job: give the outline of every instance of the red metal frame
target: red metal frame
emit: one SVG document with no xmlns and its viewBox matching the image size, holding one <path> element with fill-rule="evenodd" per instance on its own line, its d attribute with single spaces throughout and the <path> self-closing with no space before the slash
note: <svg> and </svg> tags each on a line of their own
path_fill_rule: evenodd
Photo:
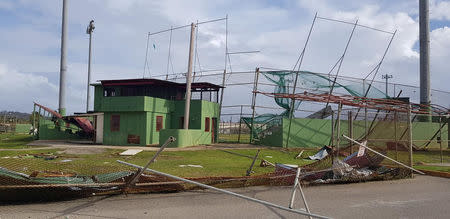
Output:
<svg viewBox="0 0 450 219">
<path fill-rule="evenodd" d="M 381 110 L 403 112 L 408 112 L 408 104 L 402 101 L 391 99 L 384 99 L 361 97 L 348 95 L 344 95 L 338 96 L 326 93 L 317 94 L 306 92 L 294 94 L 276 93 L 270 93 L 266 92 L 254 91 L 254 93 L 259 93 L 270 97 L 277 98 L 286 98 L 305 101 L 321 102 L 325 102 L 345 105 L 350 106 Z M 435 105 L 427 105 L 411 103 L 411 112 L 418 114 L 430 114 L 428 113 L 446 114 L 449 112 L 447 108 L 441 106 Z"/>
</svg>

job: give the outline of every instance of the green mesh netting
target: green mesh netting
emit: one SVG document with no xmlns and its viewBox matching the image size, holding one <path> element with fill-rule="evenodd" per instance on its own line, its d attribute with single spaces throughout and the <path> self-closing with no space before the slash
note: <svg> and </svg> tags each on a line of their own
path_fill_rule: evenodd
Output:
<svg viewBox="0 0 450 219">
<path fill-rule="evenodd" d="M 242 119 L 252 132 L 252 136 L 255 140 L 262 136 L 264 131 L 272 129 L 275 126 L 281 126 L 282 118 L 290 116 L 290 111 L 292 100 L 288 98 L 275 97 L 274 99 L 276 104 L 284 109 L 286 109 L 280 114 L 264 114 L 256 116 L 252 122 L 252 117 L 243 117 Z M 298 74 L 296 93 L 300 93 L 305 90 L 314 93 L 328 93 L 333 85 L 334 77 L 327 77 L 322 74 L 306 71 L 299 71 Z M 354 96 L 364 97 L 369 87 L 370 87 L 369 91 L 366 96 L 370 98 L 390 98 L 385 93 L 367 83 L 362 83 L 345 81 L 337 79 L 334 85 L 333 92 L 335 93 L 348 94 Z M 281 93 L 288 94 L 293 92 L 293 89 L 297 72 L 295 71 L 262 71 L 261 74 L 269 81 L 275 84 L 274 93 Z M 294 107 L 294 111 L 298 109 L 302 101 L 296 100 Z"/>
</svg>

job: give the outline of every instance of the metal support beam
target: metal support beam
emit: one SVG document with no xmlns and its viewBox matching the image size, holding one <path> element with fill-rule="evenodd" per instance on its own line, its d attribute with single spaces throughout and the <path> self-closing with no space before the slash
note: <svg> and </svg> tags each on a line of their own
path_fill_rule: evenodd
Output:
<svg viewBox="0 0 450 219">
<path fill-rule="evenodd" d="M 337 154 L 339 155 L 340 139 L 340 127 L 341 115 L 342 107 L 342 103 L 339 103 L 338 108 L 337 119 L 337 123 L 336 127 L 337 126 L 336 130 L 337 136 L 336 140 L 337 142 L 336 141 Z"/>
<path fill-rule="evenodd" d="M 409 153 L 409 165 L 412 169 L 413 165 L 413 141 L 412 123 L 411 108 L 411 104 L 408 104 L 407 121 L 408 135 Z M 412 171 L 411 173 L 411 178 L 412 176 Z"/>
<path fill-rule="evenodd" d="M 256 95 L 257 93 L 256 94 L 258 84 L 259 76 L 259 68 L 256 68 L 255 73 L 254 85 L 253 89 L 252 104 L 251 109 L 252 107 L 252 116 L 250 134 L 250 142 L 248 143 L 252 143 L 253 141 L 254 122 L 255 114 Z"/>
<path fill-rule="evenodd" d="M 147 168 L 144 169 L 143 167 L 133 164 L 118 160 L 117 161 L 117 162 L 126 165 L 131 166 L 136 168 L 140 168 L 152 173 L 170 178 L 188 183 L 196 185 L 200 187 L 213 190 L 219 192 L 237 197 L 243 199 L 261 204 L 279 209 L 290 212 L 308 216 L 311 216 L 315 218 L 320 218 L 326 219 L 330 218 L 325 216 L 309 213 L 307 212 L 302 210 L 292 209 L 269 202 L 262 200 L 246 196 L 226 190 L 218 188 L 201 183 L 176 176 L 151 169 Z"/>
<path fill-rule="evenodd" d="M 219 115 L 221 114 L 222 110 L 223 99 L 225 83 L 226 73 L 227 67 L 228 53 L 228 15 L 226 15 L 225 22 L 226 22 L 225 31 L 225 51 L 224 68 L 222 80 L 222 86 L 220 99 L 219 110 Z"/>
<path fill-rule="evenodd" d="M 297 85 L 298 77 L 303 61 L 304 55 L 306 51 L 307 46 L 309 42 L 310 37 L 317 17 L 317 11 L 312 22 L 312 23 L 305 43 L 302 51 L 293 69 L 294 71 L 297 66 L 298 62 L 298 66 L 294 82 L 292 94 L 295 94 Z M 292 97 L 291 102 L 289 114 L 289 122 L 286 143 L 285 147 L 288 148 L 289 146 L 290 130 L 291 132 L 292 117 L 293 119 L 295 108 L 295 99 L 293 98 Z"/>
<path fill-rule="evenodd" d="M 240 112 L 239 123 L 238 140 L 238 143 L 240 143 L 241 133 L 242 119 L 243 107 L 241 104 L 240 108 Z"/>
<path fill-rule="evenodd" d="M 349 129 L 348 131 L 350 138 L 354 138 L 353 135 L 353 120 L 352 111 L 348 111 L 348 129 Z M 353 154 L 353 144 L 350 140 L 349 142 L 350 148 L 350 154 Z"/>
<path fill-rule="evenodd" d="M 308 205 L 304 194 L 300 183 L 299 178 L 301 170 L 300 168 L 297 168 L 296 176 L 294 182 L 293 188 L 290 201 L 289 208 L 293 209 L 294 202 L 296 190 L 299 189 L 299 190 L 301 194 L 302 198 L 305 208 L 308 213 L 311 213 Z M 310 219 L 313 217 L 309 216 Z"/>
</svg>

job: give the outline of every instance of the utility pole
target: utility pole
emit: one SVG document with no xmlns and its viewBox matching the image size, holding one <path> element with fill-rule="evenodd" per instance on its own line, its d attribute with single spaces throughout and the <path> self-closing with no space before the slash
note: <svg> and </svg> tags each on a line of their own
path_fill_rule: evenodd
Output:
<svg viewBox="0 0 450 219">
<path fill-rule="evenodd" d="M 190 109 L 191 89 L 191 80 L 193 60 L 194 48 L 194 38 L 196 25 L 193 23 L 191 23 L 190 47 L 189 53 L 188 70 L 186 77 L 186 95 L 185 104 L 184 125 L 184 129 L 189 129 L 189 117 Z"/>
<path fill-rule="evenodd" d="M 388 80 L 394 77 L 392 75 L 384 74 L 386 75 L 382 75 L 382 79 L 385 79 L 386 83 L 385 88 L 386 99 L 388 96 Z"/>
<path fill-rule="evenodd" d="M 68 0 L 63 0 L 62 21 L 61 47 L 60 69 L 60 74 L 59 95 L 59 108 L 58 110 L 60 114 L 64 116 L 66 112 L 65 95 L 66 85 L 66 77 L 67 65 L 66 60 L 67 48 L 66 44 L 67 40 L 67 14 Z"/>
<path fill-rule="evenodd" d="M 431 102 L 430 81 L 430 64 L 429 66 L 430 58 L 430 42 L 429 31 L 430 33 L 429 24 L 429 0 L 419 0 L 419 25 L 420 59 L 420 104 L 426 105 L 422 110 L 428 113 L 424 115 L 418 117 L 420 122 L 432 122 L 431 116 L 430 107 Z"/>
<path fill-rule="evenodd" d="M 92 38 L 92 33 L 95 28 L 94 24 L 94 20 L 91 20 L 87 28 L 86 33 L 87 34 L 89 34 L 89 51 L 88 66 L 88 70 L 87 89 L 87 97 L 86 110 L 86 114 L 89 110 L 90 98 L 90 90 L 91 72 L 91 64 L 92 50 L 91 46 Z"/>
</svg>

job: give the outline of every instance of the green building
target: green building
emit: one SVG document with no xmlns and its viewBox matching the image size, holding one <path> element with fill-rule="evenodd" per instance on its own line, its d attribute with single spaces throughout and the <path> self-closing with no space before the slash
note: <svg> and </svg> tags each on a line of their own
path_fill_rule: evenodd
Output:
<svg viewBox="0 0 450 219">
<path fill-rule="evenodd" d="M 103 80 L 96 84 L 91 84 L 95 87 L 94 108 L 94 114 L 95 142 L 107 145 L 161 145 L 169 136 L 173 136 L 178 140 L 170 145 L 174 147 L 179 147 L 214 143 L 217 139 L 218 121 L 219 115 L 218 92 L 223 87 L 205 82 L 191 84 L 191 100 L 189 122 L 189 129 L 183 129 L 185 105 L 186 84 L 154 79 L 126 79 L 124 80 Z"/>
</svg>

